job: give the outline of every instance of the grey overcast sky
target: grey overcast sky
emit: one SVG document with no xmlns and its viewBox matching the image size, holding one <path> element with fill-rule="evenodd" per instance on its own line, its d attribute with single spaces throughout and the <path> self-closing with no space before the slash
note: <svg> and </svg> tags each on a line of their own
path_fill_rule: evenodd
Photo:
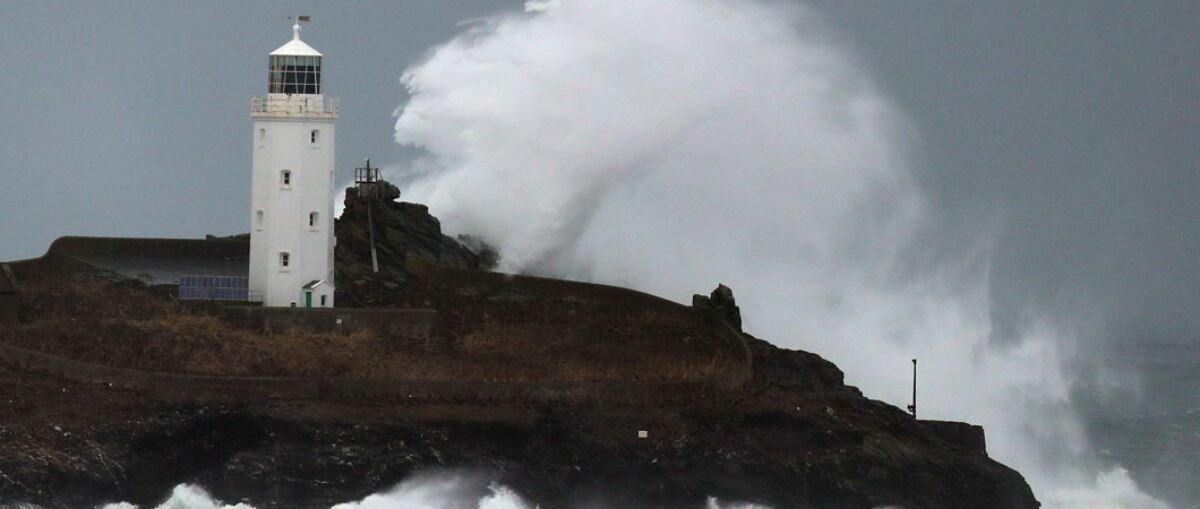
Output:
<svg viewBox="0 0 1200 509">
<path fill-rule="evenodd" d="M 912 117 L 924 140 L 919 157 L 925 187 L 948 231 L 966 232 L 999 223 L 994 267 L 997 316 L 1018 317 L 1023 306 L 1079 306 L 1100 303 L 1129 334 L 1195 335 L 1200 297 L 1200 206 L 1195 198 L 1200 190 L 1200 2 L 1014 1 L 1010 2 L 852 1 L 821 0 L 813 3 L 891 97 Z M 290 37 L 288 14 L 311 14 L 304 38 L 326 55 L 325 87 L 343 102 L 338 135 L 338 174 L 344 181 L 363 157 L 393 165 L 413 155 L 393 142 L 393 110 L 406 99 L 397 77 L 431 47 L 461 31 L 461 22 L 522 6 L 517 0 L 313 2 L 54 2 L 5 0 L 0 12 L 0 260 L 39 256 L 54 238 L 67 234 L 192 237 L 243 232 L 248 221 L 250 137 L 249 100 L 264 93 L 266 54 Z M 929 240 L 953 243 L 955 236 Z"/>
<path fill-rule="evenodd" d="M 1200 23 L 1200 3 L 1194 0 L 1121 2 L 1078 0 L 1034 1 L 814 0 L 810 2 L 886 93 L 911 118 L 922 139 L 915 162 L 938 224 L 927 243 L 950 252 L 981 230 L 996 235 L 992 256 L 992 311 L 998 339 L 1031 308 L 1063 316 L 1084 313 L 1104 331 L 1093 339 L 1121 342 L 1136 340 L 1200 342 Z M 267 53 L 290 38 L 288 15 L 312 15 L 304 39 L 325 54 L 325 90 L 343 101 L 337 136 L 337 171 L 343 183 L 363 157 L 394 166 L 415 155 L 393 141 L 394 110 L 407 99 L 398 76 L 433 46 L 464 30 L 460 23 L 522 6 L 518 0 L 316 2 L 55 1 L 0 0 L 0 261 L 38 256 L 61 235 L 194 237 L 245 232 L 249 223 L 250 99 L 265 92 Z"/>
</svg>

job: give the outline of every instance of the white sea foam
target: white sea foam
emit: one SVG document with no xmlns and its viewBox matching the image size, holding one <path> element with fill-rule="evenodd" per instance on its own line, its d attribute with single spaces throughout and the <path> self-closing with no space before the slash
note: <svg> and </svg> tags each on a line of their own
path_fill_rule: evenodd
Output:
<svg viewBox="0 0 1200 509">
<path fill-rule="evenodd" d="M 536 505 L 526 501 L 509 488 L 493 483 L 480 484 L 484 478 L 471 474 L 442 471 L 435 473 L 419 474 L 399 484 L 390 490 L 369 496 L 362 500 L 335 505 L 330 509 L 537 509 Z M 1043 500 L 1047 507 L 1059 507 L 1101 509 L 1166 509 L 1167 505 L 1139 493 L 1125 471 L 1118 469 L 1098 477 L 1095 488 L 1057 490 Z M 251 505 L 245 504 L 227 505 L 215 499 L 199 486 L 180 484 L 173 489 L 169 498 L 155 509 L 256 509 Z M 768 506 L 739 502 L 724 502 L 710 496 L 703 509 L 772 509 Z M 139 509 L 135 505 L 124 502 L 105 505 L 102 509 Z M 37 506 L 25 504 L 11 507 L 15 509 L 42 509 Z M 893 505 L 876 509 L 901 509 Z"/>
<path fill-rule="evenodd" d="M 169 498 L 155 508 L 158 509 L 254 509 L 251 505 L 240 503 L 233 505 L 227 505 L 215 499 L 201 487 L 187 484 L 180 484 L 173 489 Z M 136 505 L 124 502 L 105 505 L 102 509 L 139 509 Z"/>
<path fill-rule="evenodd" d="M 360 501 L 337 504 L 330 509 L 537 509 L 537 505 L 527 502 L 510 488 L 493 483 L 479 484 L 485 478 L 468 472 L 440 471 L 433 473 L 422 473 L 402 482 L 390 490 L 369 496 Z M 181 484 L 174 488 L 169 499 L 155 509 L 256 509 L 248 504 L 225 505 L 198 486 Z M 766 506 L 741 503 L 724 503 L 710 497 L 703 509 L 772 509 Z M 102 509 L 139 509 L 135 505 L 123 502 L 105 505 Z M 23 506 L 15 509 L 41 509 L 34 506 Z"/>
<path fill-rule="evenodd" d="M 929 252 L 918 241 L 932 224 L 913 166 L 922 141 L 903 116 L 841 45 L 824 20 L 804 8 L 778 2 L 715 0 L 581 0 L 530 2 L 526 12 L 471 25 L 464 34 L 439 47 L 402 77 L 412 97 L 397 113 L 396 140 L 425 149 L 427 157 L 389 176 L 409 184 L 407 198 L 427 203 L 450 232 L 476 234 L 500 248 L 504 269 L 628 285 L 679 300 L 724 281 L 735 289 L 750 331 L 785 346 L 803 348 L 830 357 L 870 396 L 901 406 L 908 402 L 909 358 L 921 358 L 922 416 L 975 421 L 986 426 L 991 455 L 1021 470 L 1050 507 L 1093 507 L 1097 500 L 1150 500 L 1119 470 L 1107 474 L 1091 453 L 1070 400 L 1073 381 L 1064 369 L 1087 332 L 1079 317 L 1029 316 L 1017 339 L 999 345 L 991 336 L 989 265 L 992 231 L 985 231 L 956 250 Z"/>
<path fill-rule="evenodd" d="M 401 483 L 391 490 L 386 492 L 369 496 L 361 501 L 336 505 L 331 509 L 454 509 L 465 508 L 488 509 L 533 509 L 521 497 L 507 487 L 493 483 L 482 483 L 482 478 L 474 475 L 450 472 L 418 475 Z"/>
<path fill-rule="evenodd" d="M 451 472 L 442 472 L 434 474 L 421 474 L 407 480 L 390 490 L 369 496 L 360 501 L 337 504 L 330 509 L 535 509 L 509 488 L 494 484 L 488 485 L 482 490 L 476 484 L 479 478 L 468 474 L 459 474 Z M 251 505 L 242 503 L 227 505 L 216 499 L 199 486 L 180 484 L 174 488 L 168 500 L 158 505 L 155 509 L 256 509 Z M 104 505 L 103 509 L 139 509 L 135 505 L 125 502 Z"/>
<path fill-rule="evenodd" d="M 715 497 L 709 497 L 707 500 L 705 509 L 771 509 L 769 506 L 747 503 L 734 502 L 730 503 L 724 503 Z"/>
<path fill-rule="evenodd" d="M 1125 469 L 1117 468 L 1097 476 L 1094 487 L 1066 489 L 1050 493 L 1043 502 L 1048 507 L 1061 507 L 1103 509 L 1168 509 L 1169 505 L 1141 493 Z"/>
</svg>

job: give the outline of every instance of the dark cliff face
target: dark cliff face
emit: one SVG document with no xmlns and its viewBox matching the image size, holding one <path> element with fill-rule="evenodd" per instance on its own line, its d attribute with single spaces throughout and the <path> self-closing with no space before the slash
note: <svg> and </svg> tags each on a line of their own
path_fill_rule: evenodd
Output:
<svg viewBox="0 0 1200 509">
<path fill-rule="evenodd" d="M 197 483 L 227 502 L 245 501 L 259 508 L 325 508 L 385 490 L 417 473 L 441 470 L 472 472 L 477 479 L 502 483 L 541 507 L 700 508 L 709 496 L 786 508 L 1034 508 L 1039 506 L 1021 475 L 986 456 L 982 430 L 966 424 L 918 421 L 896 407 L 865 398 L 833 364 L 812 353 L 780 349 L 761 339 L 734 333 L 753 370 L 748 381 L 721 394 L 656 405 L 628 404 L 557 404 L 515 401 L 424 401 L 390 398 L 343 398 L 178 403 L 148 392 L 45 376 L 0 363 L 0 504 L 24 500 L 52 508 L 79 508 L 119 499 L 154 508 L 178 482 Z M 502 324 L 505 332 L 525 322 L 586 332 L 594 343 L 610 337 L 638 342 L 679 340 L 671 332 L 639 331 L 621 318 L 640 310 L 672 306 L 724 328 L 741 319 L 730 288 L 720 287 L 708 297 L 698 296 L 692 309 L 664 301 L 635 300 L 627 290 L 473 272 L 494 262 L 494 256 L 447 237 L 422 205 L 392 202 L 396 191 L 387 188 L 381 200 L 348 195 L 346 211 L 338 223 L 338 285 L 357 306 L 420 306 L 438 309 L 438 328 L 446 338 L 469 337 L 486 325 Z M 543 344 L 532 342 L 526 363 L 561 362 L 564 347 L 591 362 L 620 362 L 620 355 L 583 342 L 557 348 L 551 333 Z M 381 272 L 371 271 L 366 212 L 370 206 Z M 435 278 L 412 269 L 429 263 L 455 268 Z M 452 351 L 462 345 L 451 341 L 437 348 Z M 683 343 L 694 347 L 699 341 L 689 336 Z"/>
<path fill-rule="evenodd" d="M 916 508 L 1032 508 L 1038 506 L 1021 475 L 988 458 L 984 452 L 911 418 L 896 408 L 861 397 L 834 365 L 810 353 L 780 350 L 760 340 L 751 340 L 758 370 L 743 399 L 661 407 L 626 407 L 460 404 L 416 405 L 398 401 L 298 401 L 248 405 L 182 405 L 161 403 L 148 394 L 73 383 L 0 367 L 0 399 L 15 402 L 0 410 L 6 439 L 0 447 L 0 500 L 28 500 L 50 507 L 87 507 L 99 501 L 125 500 L 153 507 L 179 482 L 199 483 L 225 501 L 247 500 L 259 508 L 324 508 L 383 490 L 416 473 L 457 468 L 506 485 L 542 507 L 576 507 L 585 502 L 603 502 L 603 507 L 652 508 L 703 507 L 706 496 L 768 504 L 777 508 L 869 508 L 888 505 Z"/>
</svg>

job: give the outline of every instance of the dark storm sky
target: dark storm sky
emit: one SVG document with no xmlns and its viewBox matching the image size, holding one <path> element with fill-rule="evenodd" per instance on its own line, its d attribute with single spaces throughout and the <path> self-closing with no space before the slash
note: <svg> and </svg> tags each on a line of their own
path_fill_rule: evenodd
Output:
<svg viewBox="0 0 1200 509">
<path fill-rule="evenodd" d="M 1026 307 L 1099 310 L 1114 334 L 1193 335 L 1200 329 L 1200 203 L 1200 2 L 905 2 L 825 0 L 813 3 L 892 99 L 912 117 L 923 139 L 917 157 L 924 185 L 947 234 L 929 242 L 958 243 L 980 228 L 995 232 L 993 279 L 996 317 L 1015 324 Z M 312 14 L 304 39 L 326 55 L 326 90 L 343 100 L 337 150 L 339 179 L 347 179 L 363 157 L 393 164 L 413 155 L 393 142 L 393 110 L 406 99 L 397 77 L 429 48 L 463 30 L 457 23 L 521 6 L 519 1 L 391 2 L 41 2 L 9 0 L 0 7 L 0 260 L 39 256 L 54 238 L 69 234 L 191 237 L 242 232 L 248 220 L 250 132 L 249 99 L 264 92 L 266 54 L 290 37 L 288 14 Z"/>
</svg>

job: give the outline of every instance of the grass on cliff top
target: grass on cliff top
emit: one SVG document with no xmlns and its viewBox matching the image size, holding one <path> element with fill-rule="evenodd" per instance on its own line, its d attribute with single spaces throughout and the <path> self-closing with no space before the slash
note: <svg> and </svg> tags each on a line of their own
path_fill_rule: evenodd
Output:
<svg viewBox="0 0 1200 509">
<path fill-rule="evenodd" d="M 54 355 L 87 362 L 148 371 L 211 375 L 341 378 L 345 379 L 538 381 L 679 380 L 700 379 L 727 373 L 738 364 L 737 349 L 696 332 L 697 326 L 679 327 L 680 317 L 647 311 L 645 316 L 588 316 L 575 321 L 563 319 L 576 311 L 543 312 L 556 306 L 476 305 L 462 313 L 439 309 L 439 323 L 432 338 L 423 340 L 380 337 L 368 331 L 349 335 L 316 334 L 301 330 L 270 333 L 236 327 L 207 312 L 178 303 L 165 293 L 133 284 L 114 284 L 77 275 L 27 282 L 22 293 L 22 324 L 0 329 L 0 341 Z"/>
</svg>

